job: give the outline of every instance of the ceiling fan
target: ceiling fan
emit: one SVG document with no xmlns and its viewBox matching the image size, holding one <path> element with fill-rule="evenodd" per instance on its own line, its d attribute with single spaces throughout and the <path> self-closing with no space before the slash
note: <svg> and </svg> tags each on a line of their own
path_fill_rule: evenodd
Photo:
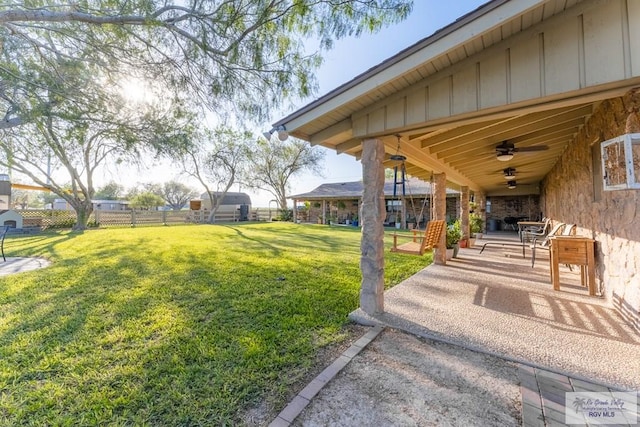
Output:
<svg viewBox="0 0 640 427">
<path fill-rule="evenodd" d="M 526 183 L 516 182 L 516 180 L 510 180 L 506 183 L 506 187 L 509 189 L 514 189 L 518 186 L 537 186 L 540 184 L 536 183 Z"/>
<path fill-rule="evenodd" d="M 546 145 L 540 145 L 516 148 L 512 142 L 504 141 L 496 147 L 496 158 L 501 161 L 510 161 L 513 157 L 514 153 L 519 152 L 532 152 L 548 150 L 550 148 Z"/>
</svg>

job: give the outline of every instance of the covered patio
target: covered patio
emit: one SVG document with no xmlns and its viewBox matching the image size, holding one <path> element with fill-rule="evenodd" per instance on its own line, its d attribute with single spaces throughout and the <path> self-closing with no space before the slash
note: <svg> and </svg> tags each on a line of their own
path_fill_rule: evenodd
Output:
<svg viewBox="0 0 640 427">
<path fill-rule="evenodd" d="M 640 338 L 604 300 L 590 297 L 586 288 L 580 285 L 580 274 L 574 266 L 572 273 L 565 265 L 561 267 L 561 291 L 553 291 L 550 280 L 548 251 L 537 251 L 535 268 L 531 268 L 531 252 L 528 248 L 524 260 L 519 246 L 488 245 L 481 255 L 479 245 L 472 248 L 461 249 L 458 257 L 448 262 L 446 266 L 433 264 L 385 293 L 385 312 L 372 316 L 359 309 L 351 313 L 350 318 L 364 324 L 383 324 L 421 336 L 432 338 L 494 355 L 530 366 L 541 367 L 579 379 L 601 383 L 618 389 L 637 390 L 640 386 Z M 518 242 L 514 233 L 491 233 L 482 242 L 491 241 Z"/>
<path fill-rule="evenodd" d="M 470 288 L 477 307 L 497 313 L 510 312 L 517 318 L 531 316 L 548 330 L 536 348 L 540 364 L 553 344 L 554 321 L 566 316 L 578 323 L 570 328 L 619 322 L 613 329 L 630 327 L 640 332 L 640 228 L 635 225 L 640 217 L 640 157 L 634 156 L 640 144 L 640 2 L 604 2 L 593 0 L 493 0 L 273 124 L 274 129 L 286 129 L 291 135 L 360 159 L 363 165 L 361 287 L 360 308 L 371 316 L 400 314 L 397 306 L 389 306 L 384 294 L 383 197 L 384 171 L 403 157 L 408 174 L 434 183 L 434 219 L 445 220 L 446 188 L 460 191 L 460 220 L 465 237 L 469 235 L 469 203 L 472 198 L 483 215 L 491 213 L 491 199 L 507 195 L 539 196 L 541 214 L 557 222 L 577 225 L 577 235 L 594 240 L 597 289 L 603 300 L 589 299 L 586 307 L 562 300 L 564 293 L 542 294 L 519 305 L 517 296 L 544 279 L 529 270 L 523 277 L 511 277 L 512 267 L 478 258 L 470 267 L 445 266 L 444 235 L 433 257 L 436 265 L 427 269 L 429 282 L 437 276 L 466 279 L 474 270 L 484 274 L 484 285 Z M 615 308 L 623 318 L 609 317 L 607 322 L 574 315 L 580 310 L 598 306 Z M 496 339 L 517 342 L 517 327 L 495 330 Z M 498 290 L 491 283 L 512 281 L 520 285 Z M 436 295 L 452 292 L 446 288 L 428 287 Z M 443 322 L 456 316 L 452 313 L 433 317 Z M 589 326 L 581 332 L 591 337 L 595 331 Z M 540 315 L 544 304 L 549 317 Z M 386 298 L 393 299 L 394 290 Z"/>
</svg>

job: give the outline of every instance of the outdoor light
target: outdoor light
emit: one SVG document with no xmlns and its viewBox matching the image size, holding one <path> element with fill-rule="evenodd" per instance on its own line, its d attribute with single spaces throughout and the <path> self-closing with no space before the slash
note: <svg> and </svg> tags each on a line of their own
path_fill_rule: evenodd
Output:
<svg viewBox="0 0 640 427">
<path fill-rule="evenodd" d="M 510 180 L 512 181 L 508 181 L 507 186 L 508 189 L 515 189 L 516 187 L 516 181 L 514 180 Z"/>
<path fill-rule="evenodd" d="M 513 168 L 507 168 L 503 170 L 505 180 L 511 180 L 515 179 L 515 174 L 516 170 Z"/>
<path fill-rule="evenodd" d="M 263 133 L 263 136 L 268 140 L 270 140 L 273 133 L 276 132 L 278 133 L 278 139 L 281 141 L 285 141 L 288 137 L 289 135 L 284 125 L 281 125 L 276 128 L 273 128 L 269 131 Z"/>
</svg>

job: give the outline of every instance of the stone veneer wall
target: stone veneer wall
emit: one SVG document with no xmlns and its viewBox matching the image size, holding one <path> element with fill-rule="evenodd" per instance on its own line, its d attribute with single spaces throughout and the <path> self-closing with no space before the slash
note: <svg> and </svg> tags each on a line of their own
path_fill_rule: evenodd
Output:
<svg viewBox="0 0 640 427">
<path fill-rule="evenodd" d="M 554 221 L 577 224 L 577 234 L 596 239 L 596 276 L 601 291 L 606 299 L 610 301 L 636 330 L 640 331 L 640 190 L 602 191 L 602 175 L 599 156 L 600 143 L 622 134 L 629 133 L 629 128 L 625 129 L 630 113 L 636 115 L 635 119 L 640 120 L 637 113 L 640 108 L 640 89 L 627 93 L 624 97 L 608 100 L 601 103 L 553 168 L 543 181 L 541 199 L 542 212 Z"/>
</svg>

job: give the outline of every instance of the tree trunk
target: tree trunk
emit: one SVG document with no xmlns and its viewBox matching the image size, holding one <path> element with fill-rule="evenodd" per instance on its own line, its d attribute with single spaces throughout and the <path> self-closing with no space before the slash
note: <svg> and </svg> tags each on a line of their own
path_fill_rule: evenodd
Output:
<svg viewBox="0 0 640 427">
<path fill-rule="evenodd" d="M 76 222 L 72 229 L 72 230 L 77 231 L 81 231 L 87 229 L 88 220 L 93 210 L 93 205 L 89 202 L 88 204 L 84 203 L 76 204 L 72 204 L 72 206 L 76 212 L 77 217 Z"/>
</svg>

